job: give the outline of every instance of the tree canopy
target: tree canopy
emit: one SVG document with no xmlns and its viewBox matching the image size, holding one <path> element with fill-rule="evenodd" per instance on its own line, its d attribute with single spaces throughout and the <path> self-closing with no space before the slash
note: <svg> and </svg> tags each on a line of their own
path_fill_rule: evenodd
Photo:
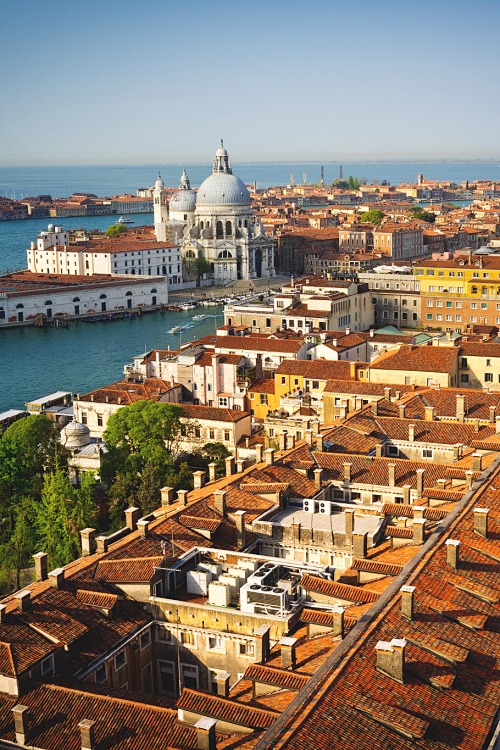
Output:
<svg viewBox="0 0 500 750">
<path fill-rule="evenodd" d="M 435 223 L 436 214 L 433 212 L 424 210 L 420 207 L 413 207 L 409 209 L 409 213 L 415 218 L 423 221 L 429 223 Z"/>
<path fill-rule="evenodd" d="M 334 179 L 332 183 L 332 188 L 346 189 L 353 190 L 357 190 L 361 185 L 366 183 L 366 180 L 361 180 L 356 177 L 349 176 L 347 180 L 341 180 L 338 178 Z"/>
<path fill-rule="evenodd" d="M 365 212 L 360 215 L 359 220 L 360 223 L 370 223 L 374 224 L 379 225 L 384 217 L 384 213 L 379 209 L 372 209 L 369 211 Z"/>
<path fill-rule="evenodd" d="M 123 224 L 116 224 L 109 226 L 105 233 L 107 237 L 116 237 L 122 234 L 127 232 L 128 230 L 127 226 Z"/>
</svg>

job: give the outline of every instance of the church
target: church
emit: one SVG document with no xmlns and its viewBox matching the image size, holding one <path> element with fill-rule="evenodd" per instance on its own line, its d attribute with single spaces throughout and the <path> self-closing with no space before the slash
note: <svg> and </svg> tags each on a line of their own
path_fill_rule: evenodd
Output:
<svg viewBox="0 0 500 750">
<path fill-rule="evenodd" d="M 153 192 L 155 234 L 159 242 L 169 242 L 181 245 L 183 265 L 186 269 L 195 264 L 197 258 L 201 258 L 211 264 L 216 285 L 241 279 L 245 280 L 275 276 L 273 241 L 266 233 L 260 221 L 254 214 L 248 189 L 238 177 L 233 174 L 228 154 L 222 142 L 215 155 L 212 174 L 202 184 L 197 192 L 192 189 L 185 170 L 182 175 L 179 189 L 173 194 L 168 202 L 164 184 L 159 176 Z"/>
</svg>

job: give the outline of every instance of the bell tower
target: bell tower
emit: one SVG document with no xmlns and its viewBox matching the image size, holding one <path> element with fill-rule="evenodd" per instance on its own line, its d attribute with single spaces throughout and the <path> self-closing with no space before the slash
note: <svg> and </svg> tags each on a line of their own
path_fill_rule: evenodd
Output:
<svg viewBox="0 0 500 750">
<path fill-rule="evenodd" d="M 168 220 L 168 214 L 167 193 L 163 181 L 159 175 L 155 183 L 153 194 L 154 218 L 155 232 L 158 238 L 158 225 L 162 224 Z"/>
</svg>

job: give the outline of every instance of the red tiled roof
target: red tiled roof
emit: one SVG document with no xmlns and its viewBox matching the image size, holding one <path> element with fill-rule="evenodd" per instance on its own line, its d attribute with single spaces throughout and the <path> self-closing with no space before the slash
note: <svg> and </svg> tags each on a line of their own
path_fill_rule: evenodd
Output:
<svg viewBox="0 0 500 750">
<path fill-rule="evenodd" d="M 376 601 L 379 597 L 379 593 L 347 584 L 344 584 L 310 575 L 306 573 L 301 580 L 300 585 L 304 589 L 328 596 L 353 602 L 364 603 Z"/>
<path fill-rule="evenodd" d="M 333 628 L 333 613 L 324 610 L 303 608 L 300 618 L 300 622 L 315 624 Z M 344 629 L 347 630 L 353 627 L 357 623 L 357 619 L 355 617 L 344 615 Z"/>
<path fill-rule="evenodd" d="M 223 336 L 216 339 L 215 346 L 216 350 L 228 349 L 234 352 L 243 351 L 268 352 L 272 352 L 288 354 L 296 354 L 304 345 L 303 341 L 293 341 L 284 339 L 270 338 L 264 338 L 237 336 Z"/>
<path fill-rule="evenodd" d="M 95 576 L 96 579 L 112 582 L 146 582 L 151 580 L 154 574 L 155 568 L 159 566 L 163 560 L 162 556 L 150 557 L 100 560 L 96 567 Z"/>
<path fill-rule="evenodd" d="M 459 354 L 459 349 L 455 347 L 435 346 L 408 346 L 402 345 L 397 352 L 390 352 L 380 357 L 367 366 L 371 369 L 376 370 L 399 370 L 408 372 L 417 371 L 449 373 L 453 368 Z"/>
<path fill-rule="evenodd" d="M 105 609 L 111 609 L 116 603 L 119 597 L 115 594 L 84 590 L 77 590 L 76 594 L 76 598 L 85 605 Z"/>
<path fill-rule="evenodd" d="M 195 529 L 202 529 L 207 530 L 212 532 L 216 530 L 220 525 L 222 519 L 214 519 L 194 517 L 194 516 L 184 514 L 179 517 L 179 522 L 186 526 L 191 527 Z"/>
<path fill-rule="evenodd" d="M 248 667 L 244 675 L 244 679 L 276 686 L 288 690 L 299 690 L 309 681 L 309 676 L 299 674 L 283 669 L 257 664 L 254 664 Z"/>
<path fill-rule="evenodd" d="M 406 736 L 416 740 L 423 738 L 430 725 L 430 722 L 417 717 L 411 713 L 402 710 L 386 702 L 376 701 L 364 695 L 361 695 L 355 704 L 355 708 L 360 712 L 379 722 L 392 728 Z"/>
<path fill-rule="evenodd" d="M 282 362 L 276 371 L 276 376 L 281 375 L 297 375 L 313 379 L 328 380 L 333 376 L 342 379 L 351 379 L 351 363 L 346 361 L 333 361 L 320 359 L 310 360 L 288 360 Z"/>
<path fill-rule="evenodd" d="M 386 534 L 391 537 L 398 538 L 412 538 L 413 532 L 411 528 L 402 527 L 398 527 L 389 525 L 386 529 Z"/>
<path fill-rule="evenodd" d="M 412 506 L 408 505 L 389 503 L 385 503 L 382 508 L 382 515 L 392 515 L 405 516 L 412 519 L 414 515 L 414 510 Z M 446 517 L 448 511 L 435 508 L 425 508 L 424 513 L 423 511 L 424 518 L 431 520 L 440 520 Z M 463 493 L 457 493 L 460 499 Z"/>
<path fill-rule="evenodd" d="M 190 712 L 261 731 L 269 727 L 277 717 L 276 713 L 260 709 L 217 696 L 188 688 L 184 688 L 180 697 L 176 704 L 177 708 Z"/>
<path fill-rule="evenodd" d="M 205 420 L 229 423 L 235 423 L 250 416 L 250 412 L 239 411 L 231 409 L 205 406 L 201 405 L 181 405 L 181 417 L 196 420 Z"/>
<path fill-rule="evenodd" d="M 390 576 L 397 576 L 403 569 L 402 565 L 387 563 L 369 559 L 358 559 L 354 558 L 352 562 L 351 568 L 358 571 L 370 572 Z"/>
</svg>

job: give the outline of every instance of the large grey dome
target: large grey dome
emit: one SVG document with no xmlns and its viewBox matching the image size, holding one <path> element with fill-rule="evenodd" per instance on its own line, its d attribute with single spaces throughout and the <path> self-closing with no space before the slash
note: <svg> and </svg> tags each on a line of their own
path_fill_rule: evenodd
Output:
<svg viewBox="0 0 500 750">
<path fill-rule="evenodd" d="M 206 179 L 202 184 L 198 191 L 196 202 L 197 206 L 206 205 L 251 205 L 251 201 L 249 192 L 244 183 L 235 175 L 225 172 L 216 172 Z"/>
</svg>

